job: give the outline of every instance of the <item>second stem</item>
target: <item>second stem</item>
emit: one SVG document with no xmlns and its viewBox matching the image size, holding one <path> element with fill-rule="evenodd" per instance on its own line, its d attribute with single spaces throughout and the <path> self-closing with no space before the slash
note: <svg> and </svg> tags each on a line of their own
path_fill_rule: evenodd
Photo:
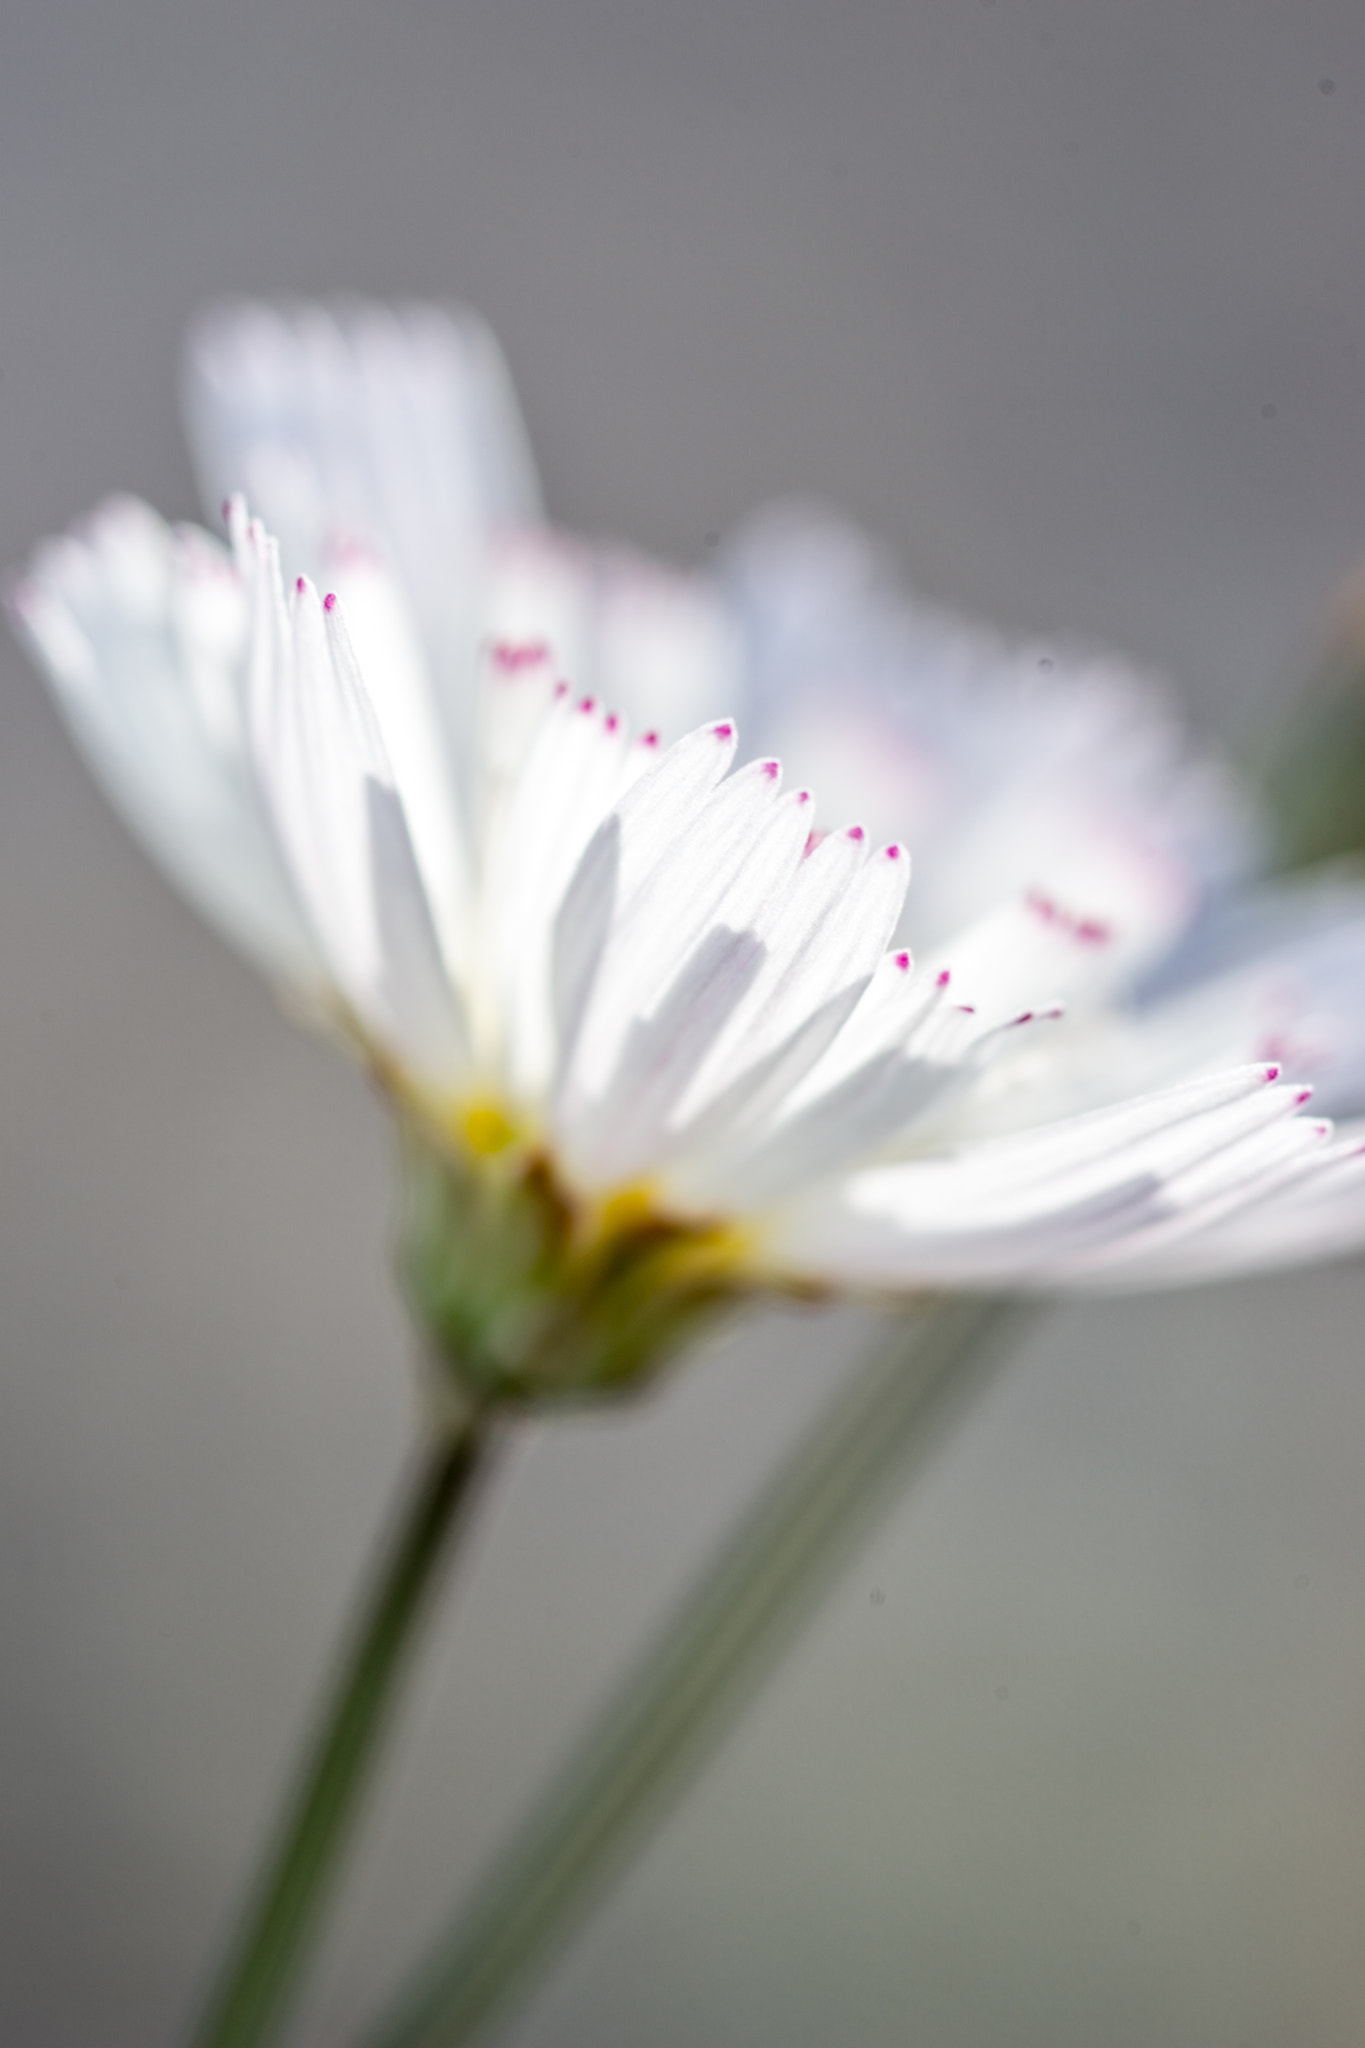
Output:
<svg viewBox="0 0 1365 2048">
<path fill-rule="evenodd" d="M 521 1993 L 726 1731 L 876 1507 L 928 1449 L 1034 1313 L 1016 1302 L 964 1297 L 932 1308 L 855 1373 L 823 1414 L 607 1711 L 564 1776 L 557 1781 L 384 2022 L 365 2038 L 365 2048 L 465 2048 Z"/>
</svg>

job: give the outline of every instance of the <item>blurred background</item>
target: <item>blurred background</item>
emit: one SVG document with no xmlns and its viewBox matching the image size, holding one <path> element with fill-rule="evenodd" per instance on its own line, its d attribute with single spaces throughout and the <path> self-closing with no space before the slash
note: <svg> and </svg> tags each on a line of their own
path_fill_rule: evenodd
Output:
<svg viewBox="0 0 1365 2048">
<path fill-rule="evenodd" d="M 0 562 L 118 486 L 195 511 L 174 402 L 183 321 L 223 291 L 452 294 L 484 310 L 507 347 L 557 517 L 690 558 L 768 494 L 821 492 L 886 536 L 923 589 L 1023 630 L 1082 629 L 1176 675 L 1205 727 L 1240 742 L 1312 662 L 1328 592 L 1365 550 L 1365 14 L 1347 0 L 499 0 L 358 7 L 340 0 L 9 0 L 0 31 Z M 719 1762 L 506 2032 L 515 2048 L 1156 2048 L 1353 2048 L 1365 2034 L 1364 1270 L 1346 1267 L 1165 1299 L 1058 1312 L 852 1567 Z M 17 648 L 0 644 L 0 2040 L 42 2048 L 139 2048 L 175 2038 L 237 1892 L 414 1434 L 411 1358 L 386 1271 L 390 1163 L 385 1119 L 349 1070 L 304 1039 L 143 862 L 93 791 Z M 767 1318 L 695 1364 L 646 1407 L 528 1435 L 510 1459 L 433 1647 L 298 2039 L 339 2044 L 470 1878 L 647 1630 L 865 1335 L 854 1316 Z"/>
</svg>

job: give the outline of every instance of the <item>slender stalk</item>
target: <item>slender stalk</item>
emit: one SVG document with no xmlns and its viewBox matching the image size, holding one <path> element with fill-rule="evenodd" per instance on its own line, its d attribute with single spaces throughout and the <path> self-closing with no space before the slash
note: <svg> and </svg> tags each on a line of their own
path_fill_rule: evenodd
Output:
<svg viewBox="0 0 1365 2048">
<path fill-rule="evenodd" d="M 960 1298 L 923 1315 L 913 1333 L 880 1350 L 830 1405 L 594 1731 L 386 2020 L 366 2040 L 366 2048 L 454 2048 L 473 2039 L 565 1937 L 614 1870 L 722 1734 L 845 1552 L 846 1545 L 1001 1355 L 1005 1339 L 1029 1314 L 1016 1303 Z"/>
<path fill-rule="evenodd" d="M 471 1417 L 433 1445 L 411 1486 L 385 1556 L 270 1852 L 247 1904 L 244 1919 L 192 2039 L 196 2048 L 258 2048 L 276 2036 L 294 1992 L 351 1833 L 430 1591 L 486 1454 L 487 1430 L 481 1418 Z"/>
</svg>

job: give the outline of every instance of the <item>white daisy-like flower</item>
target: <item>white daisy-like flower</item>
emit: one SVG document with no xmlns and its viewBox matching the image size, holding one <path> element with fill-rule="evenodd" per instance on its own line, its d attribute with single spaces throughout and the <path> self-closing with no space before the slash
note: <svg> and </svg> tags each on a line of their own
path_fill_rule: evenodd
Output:
<svg viewBox="0 0 1365 2048">
<path fill-rule="evenodd" d="M 633 1379 L 718 1303 L 758 1289 L 930 1292 L 1147 1286 L 1342 1251 L 1365 1241 L 1365 1127 L 1308 1114 L 1309 1076 L 1325 1071 L 1344 1107 L 1365 1077 L 1365 909 L 1348 885 L 1218 911 L 1230 812 L 1161 703 L 1124 673 L 1012 653 L 889 592 L 849 537 L 807 525 L 750 536 L 717 588 L 601 560 L 525 527 L 530 476 L 492 344 L 459 322 L 361 312 L 349 322 L 240 313 L 201 340 L 194 377 L 218 379 L 220 425 L 198 439 L 294 511 L 287 556 L 234 497 L 227 546 L 122 500 L 38 554 L 11 603 L 95 769 L 134 828 L 192 897 L 277 983 L 349 1036 L 398 1104 L 409 1155 L 406 1273 L 425 1323 L 470 1381 L 510 1399 Z M 772 755 L 741 763 L 734 717 L 712 716 L 667 744 L 618 707 L 698 701 L 724 681 L 747 683 L 761 723 L 787 718 L 839 778 L 874 746 L 890 764 L 870 802 L 919 816 L 934 876 L 920 922 L 904 844 L 817 813 Z M 546 639 L 553 584 L 576 669 Z M 252 376 L 222 364 L 243 346 Z"/>
</svg>

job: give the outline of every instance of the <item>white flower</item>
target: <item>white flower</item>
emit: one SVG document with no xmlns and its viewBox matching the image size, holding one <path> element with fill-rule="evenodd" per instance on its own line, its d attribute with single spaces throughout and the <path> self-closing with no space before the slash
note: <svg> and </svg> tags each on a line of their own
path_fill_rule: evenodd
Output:
<svg viewBox="0 0 1365 2048">
<path fill-rule="evenodd" d="M 530 512 L 529 473 L 492 346 L 457 323 L 359 313 L 349 326 L 251 313 L 209 332 L 194 377 L 217 377 L 222 417 L 254 390 L 247 427 L 199 437 L 278 496 L 287 480 L 298 530 L 286 580 L 275 544 L 234 500 L 230 549 L 124 500 L 38 553 L 12 604 L 94 766 L 134 827 L 198 903 L 273 977 L 347 1030 L 394 1094 L 418 1159 L 409 1279 L 437 1334 L 522 1390 L 632 1376 L 674 1321 L 746 1287 L 1066 1289 L 1145 1286 L 1342 1251 L 1365 1241 L 1365 1127 L 1304 1114 L 1315 1071 L 1350 1109 L 1365 1091 L 1365 906 L 1349 885 L 1303 889 L 1223 910 L 1231 812 L 1159 698 L 1118 670 L 1011 652 L 899 597 L 859 542 L 827 526 L 767 527 L 741 544 L 719 589 L 617 565 L 498 522 Z M 638 702 L 746 683 L 761 724 L 788 720 L 837 775 L 881 750 L 878 802 L 920 819 L 932 877 L 923 923 L 902 916 L 910 861 L 898 839 L 876 846 L 860 822 L 817 828 L 814 800 L 766 756 L 736 768 L 736 721 L 716 715 L 669 746 L 629 732 L 602 677 Z M 552 584 L 583 666 L 572 684 L 541 632 Z M 332 565 L 341 599 L 296 570 L 303 556 Z M 487 623 L 513 619 L 534 634 L 488 644 Z M 456 632 L 440 616 L 442 551 L 457 564 L 445 585 Z M 308 413 L 319 350 L 332 381 Z M 251 376 L 222 364 L 246 334 Z M 348 516 L 323 533 L 329 489 Z"/>
</svg>

